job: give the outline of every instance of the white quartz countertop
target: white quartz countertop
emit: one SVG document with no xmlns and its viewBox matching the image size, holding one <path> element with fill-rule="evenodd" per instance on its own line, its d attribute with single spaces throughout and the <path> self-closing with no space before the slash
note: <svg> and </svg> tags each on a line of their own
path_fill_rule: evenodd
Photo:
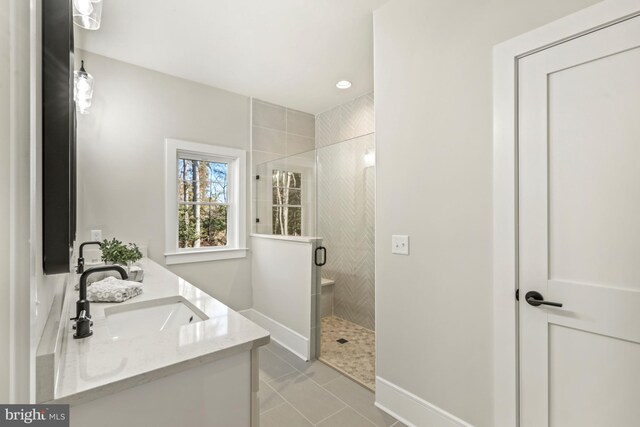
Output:
<svg viewBox="0 0 640 427">
<path fill-rule="evenodd" d="M 73 320 L 67 323 L 67 330 L 63 337 L 54 402 L 76 404 L 95 399 L 204 364 L 267 344 L 270 338 L 269 333 L 243 316 L 153 261 L 145 258 L 141 261 L 144 271 L 143 294 L 122 303 L 91 303 L 93 326 L 93 336 L 79 340 L 73 339 Z M 105 308 L 169 297 L 183 297 L 205 314 L 210 319 L 172 329 L 152 332 L 135 338 L 112 338 L 108 332 L 105 317 Z M 75 302 L 78 298 L 78 293 L 70 282 L 67 297 L 68 317 L 75 317 Z"/>
</svg>

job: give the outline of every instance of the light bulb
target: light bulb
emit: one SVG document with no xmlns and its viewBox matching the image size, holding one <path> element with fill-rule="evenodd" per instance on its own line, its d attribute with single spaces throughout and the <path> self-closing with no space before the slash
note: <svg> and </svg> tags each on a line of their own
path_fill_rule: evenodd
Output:
<svg viewBox="0 0 640 427">
<path fill-rule="evenodd" d="M 85 98 L 80 98 L 82 99 L 78 99 L 76 105 L 77 105 L 77 109 L 80 114 L 86 114 L 88 113 L 91 106 L 91 99 Z"/>
<path fill-rule="evenodd" d="M 76 108 L 78 113 L 81 114 L 88 114 L 92 103 L 91 95 L 86 97 L 77 97 L 75 98 L 76 102 Z"/>
<path fill-rule="evenodd" d="M 347 89 L 351 87 L 352 85 L 353 84 L 349 81 L 345 80 L 340 80 L 336 85 L 337 88 L 342 89 Z"/>
<path fill-rule="evenodd" d="M 90 30 L 96 30 L 100 28 L 101 21 L 102 7 L 103 5 L 102 0 L 73 0 L 73 16 L 74 24 L 82 28 Z"/>
<path fill-rule="evenodd" d="M 86 78 L 81 77 L 78 79 L 77 88 L 78 96 L 81 97 L 86 96 L 87 92 L 89 92 L 91 88 L 91 87 L 89 83 Z"/>
<path fill-rule="evenodd" d="M 84 61 L 82 61 L 82 65 L 80 70 L 74 72 L 74 98 L 76 102 L 77 111 L 81 114 L 88 114 L 91 104 L 93 93 L 93 84 L 94 80 L 92 75 L 86 72 L 84 68 Z"/>
<path fill-rule="evenodd" d="M 93 11 L 93 6 L 91 0 L 73 0 L 73 3 L 76 10 L 81 14 L 86 16 L 90 15 Z"/>
</svg>

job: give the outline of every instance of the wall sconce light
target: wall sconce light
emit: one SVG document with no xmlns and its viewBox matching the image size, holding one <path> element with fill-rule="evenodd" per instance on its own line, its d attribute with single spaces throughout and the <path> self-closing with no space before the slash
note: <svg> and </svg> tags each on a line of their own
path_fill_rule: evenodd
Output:
<svg viewBox="0 0 640 427">
<path fill-rule="evenodd" d="M 99 30 L 101 22 L 102 7 L 103 5 L 102 0 L 73 0 L 73 18 L 74 24 L 82 28 L 90 30 Z"/>
<path fill-rule="evenodd" d="M 78 113 L 83 114 L 88 114 L 91 106 L 93 93 L 94 79 L 92 75 L 86 72 L 84 65 L 84 61 L 82 61 L 80 70 L 74 72 L 74 97 Z"/>
</svg>

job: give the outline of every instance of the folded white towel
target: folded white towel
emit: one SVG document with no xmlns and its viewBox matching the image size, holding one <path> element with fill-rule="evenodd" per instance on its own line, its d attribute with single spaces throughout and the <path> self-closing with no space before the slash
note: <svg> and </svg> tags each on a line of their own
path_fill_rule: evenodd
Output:
<svg viewBox="0 0 640 427">
<path fill-rule="evenodd" d="M 142 293 L 142 283 L 123 280 L 111 276 L 93 283 L 87 289 L 87 298 L 93 302 L 122 302 L 134 297 Z"/>
<path fill-rule="evenodd" d="M 108 271 L 104 272 L 97 272 L 90 275 L 87 279 L 87 285 L 89 286 L 96 282 L 100 281 L 107 277 L 121 278 L 120 273 L 116 271 Z M 128 272 L 129 277 L 128 278 L 129 281 L 138 282 L 142 282 L 144 277 L 144 271 L 141 266 L 133 265 L 128 268 L 124 267 Z M 75 291 L 79 290 L 79 284 L 77 281 L 74 286 Z M 106 265 L 103 263 L 95 265 Z M 85 271 L 89 269 L 86 267 Z"/>
</svg>

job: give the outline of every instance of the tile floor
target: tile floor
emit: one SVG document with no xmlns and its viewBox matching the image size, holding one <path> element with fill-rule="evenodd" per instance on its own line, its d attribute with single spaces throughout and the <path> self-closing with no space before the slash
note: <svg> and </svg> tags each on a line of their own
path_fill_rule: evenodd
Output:
<svg viewBox="0 0 640 427">
<path fill-rule="evenodd" d="M 307 427 L 311 426 L 328 427 L 370 427 L 374 426 L 387 427 L 400 427 L 404 425 L 374 406 L 374 396 L 372 392 L 319 361 L 305 362 L 273 341 L 260 349 L 260 427 Z"/>
<path fill-rule="evenodd" d="M 328 316 L 321 319 L 321 360 L 334 367 L 370 389 L 375 391 L 375 332 L 336 316 Z M 343 337 L 349 342 L 342 344 L 336 342 Z"/>
</svg>

